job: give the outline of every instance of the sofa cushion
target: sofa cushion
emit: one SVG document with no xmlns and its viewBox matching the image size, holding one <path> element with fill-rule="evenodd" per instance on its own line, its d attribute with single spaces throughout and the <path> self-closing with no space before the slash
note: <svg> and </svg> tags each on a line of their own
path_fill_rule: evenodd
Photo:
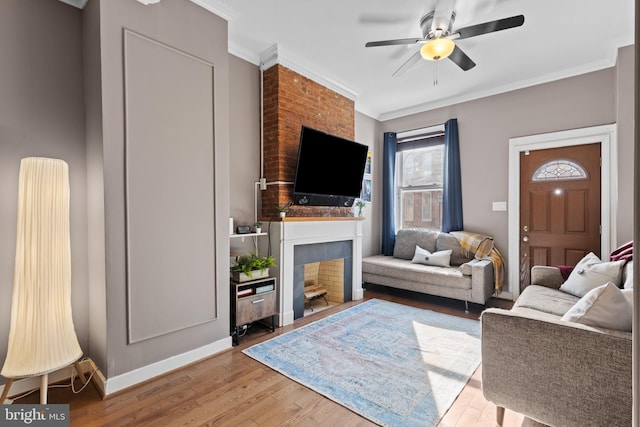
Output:
<svg viewBox="0 0 640 427">
<path fill-rule="evenodd" d="M 450 263 L 453 266 L 459 266 L 473 259 L 473 257 L 470 258 L 464 255 L 462 248 L 457 239 L 452 235 L 448 233 L 439 233 L 437 237 L 436 246 L 436 251 L 451 250 L 452 252 Z"/>
<path fill-rule="evenodd" d="M 561 285 L 560 290 L 578 297 L 583 297 L 591 290 L 603 285 L 608 282 L 612 282 L 617 286 L 621 285 L 622 269 L 626 261 L 602 262 L 598 256 L 591 252 L 578 262 L 566 281 Z"/>
<path fill-rule="evenodd" d="M 526 287 L 517 300 L 513 307 L 514 310 L 521 308 L 533 309 L 539 311 L 555 315 L 559 317 L 563 316 L 580 299 L 572 295 L 553 289 L 542 286 L 535 285 L 531 285 Z"/>
<path fill-rule="evenodd" d="M 411 260 L 414 255 L 416 245 L 430 252 L 436 252 L 436 241 L 439 233 L 435 231 L 431 231 L 414 229 L 402 229 L 397 232 L 393 256 L 400 259 Z"/>
<path fill-rule="evenodd" d="M 580 323 L 591 326 L 626 331 L 631 331 L 633 320 L 633 308 L 628 299 L 616 285 L 611 282 L 591 290 L 583 297 L 563 316 L 561 320 Z"/>
<path fill-rule="evenodd" d="M 410 261 L 382 255 L 375 255 L 363 259 L 362 264 L 362 272 L 382 276 L 397 278 L 400 280 L 461 289 L 471 289 L 471 276 L 464 276 L 456 267 L 438 267 L 419 264 L 414 264 Z"/>
<path fill-rule="evenodd" d="M 450 267 L 451 250 L 436 252 L 432 253 L 416 245 L 414 257 L 411 261 L 412 263 L 444 267 Z"/>
</svg>

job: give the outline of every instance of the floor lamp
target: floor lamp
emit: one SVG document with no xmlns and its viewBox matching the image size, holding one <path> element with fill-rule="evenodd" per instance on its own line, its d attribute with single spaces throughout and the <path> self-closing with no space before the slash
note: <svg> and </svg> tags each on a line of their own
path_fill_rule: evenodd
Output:
<svg viewBox="0 0 640 427">
<path fill-rule="evenodd" d="M 20 166 L 17 219 L 17 231 L 11 318 L 7 356 L 0 374 L 8 379 L 0 399 L 0 403 L 4 403 L 14 379 L 40 376 L 40 404 L 47 404 L 48 374 L 73 363 L 84 383 L 83 373 L 78 362 L 82 354 L 73 325 L 71 302 L 71 268 L 68 166 L 63 160 L 30 157 L 22 159 Z"/>
</svg>

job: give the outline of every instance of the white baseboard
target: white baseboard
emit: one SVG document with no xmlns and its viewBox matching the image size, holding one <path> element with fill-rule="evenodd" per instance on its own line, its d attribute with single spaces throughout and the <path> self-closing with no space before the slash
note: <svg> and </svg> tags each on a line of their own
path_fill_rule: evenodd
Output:
<svg viewBox="0 0 640 427">
<path fill-rule="evenodd" d="M 169 358 L 108 379 L 105 381 L 102 375 L 96 380 L 103 382 L 97 386 L 103 391 L 105 396 L 122 390 L 158 376 L 215 354 L 232 347 L 232 337 L 225 337 L 225 338 L 207 345 Z"/>
<path fill-rule="evenodd" d="M 514 301 L 514 297 L 512 292 L 508 291 L 503 291 L 494 298 L 509 300 L 510 301 Z"/>
<path fill-rule="evenodd" d="M 169 358 L 106 380 L 102 373 L 91 359 L 86 359 L 80 362 L 84 373 L 94 373 L 92 380 L 102 396 L 106 396 L 168 372 L 213 355 L 232 347 L 232 337 L 225 338 L 210 344 Z M 17 396 L 40 388 L 40 376 L 15 380 L 10 389 L 10 396 Z M 72 374 L 73 364 L 49 374 L 49 384 L 57 383 L 69 380 Z M 4 404 L 11 404 L 14 400 L 6 399 Z M 0 395 L 6 386 L 0 385 Z"/>
</svg>

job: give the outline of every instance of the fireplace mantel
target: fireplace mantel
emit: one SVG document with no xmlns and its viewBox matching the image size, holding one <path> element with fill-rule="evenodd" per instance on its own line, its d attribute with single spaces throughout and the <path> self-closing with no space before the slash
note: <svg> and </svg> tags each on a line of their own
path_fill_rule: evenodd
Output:
<svg viewBox="0 0 640 427">
<path fill-rule="evenodd" d="M 336 218 L 324 217 L 319 218 L 299 217 L 286 217 L 282 220 L 266 223 L 266 229 L 270 237 L 261 242 L 260 252 L 265 254 L 269 252 L 269 244 L 271 254 L 276 260 L 277 267 L 271 269 L 271 274 L 278 278 L 278 325 L 283 326 L 293 323 L 294 317 L 293 306 L 294 254 L 296 245 L 303 245 L 343 241 L 352 241 L 352 300 L 358 300 L 363 298 L 362 280 L 362 226 L 363 222 L 361 218 L 343 217 Z"/>
</svg>

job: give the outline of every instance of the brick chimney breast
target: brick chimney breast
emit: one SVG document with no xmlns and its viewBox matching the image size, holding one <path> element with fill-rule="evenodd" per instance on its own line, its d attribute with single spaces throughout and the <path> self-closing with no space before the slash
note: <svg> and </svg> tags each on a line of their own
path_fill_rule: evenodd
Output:
<svg viewBox="0 0 640 427">
<path fill-rule="evenodd" d="M 263 72 L 263 108 L 264 174 L 267 182 L 294 182 L 301 126 L 307 126 L 331 134 L 351 140 L 355 140 L 355 108 L 354 101 L 322 85 L 277 63 Z M 278 217 L 276 206 L 291 203 L 293 199 L 293 184 L 269 185 L 267 190 L 262 192 L 262 217 Z M 336 207 L 293 206 L 287 216 L 326 217 L 341 217 L 352 216 L 352 208 Z"/>
</svg>

